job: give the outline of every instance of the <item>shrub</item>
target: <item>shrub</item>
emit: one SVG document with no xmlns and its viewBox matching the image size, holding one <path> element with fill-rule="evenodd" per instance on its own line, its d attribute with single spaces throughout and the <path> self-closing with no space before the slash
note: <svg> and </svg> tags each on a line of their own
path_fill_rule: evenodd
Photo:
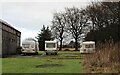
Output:
<svg viewBox="0 0 120 75">
<path fill-rule="evenodd" d="M 97 68 L 99 67 L 100 69 L 100 66 L 102 70 L 100 71 L 105 72 L 120 72 L 120 52 L 119 48 L 120 48 L 118 45 L 120 44 L 118 43 L 114 43 L 111 41 L 109 41 L 105 43 L 97 43 L 96 46 L 96 52 L 93 54 L 86 55 L 84 59 L 84 63 L 83 66 L 86 67 L 85 69 L 87 69 L 87 67 L 91 67 L 90 68 L 92 67 Z M 97 70 L 96 68 L 95 70 Z"/>
<path fill-rule="evenodd" d="M 17 51 L 16 49 L 17 54 L 21 54 L 22 52 L 21 51 L 22 47 L 18 46 L 20 47 L 17 47 Z"/>
</svg>

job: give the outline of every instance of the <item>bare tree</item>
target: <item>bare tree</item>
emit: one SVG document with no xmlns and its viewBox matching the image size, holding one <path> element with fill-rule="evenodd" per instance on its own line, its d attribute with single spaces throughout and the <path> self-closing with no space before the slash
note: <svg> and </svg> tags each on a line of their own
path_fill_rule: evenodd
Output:
<svg viewBox="0 0 120 75">
<path fill-rule="evenodd" d="M 65 34 L 66 28 L 65 30 L 66 21 L 65 14 L 61 13 L 55 13 L 53 17 L 51 29 L 52 29 L 52 33 L 53 33 L 55 38 L 59 39 L 60 43 L 60 47 L 59 50 L 63 49 L 62 48 L 62 46 L 63 38 L 67 35 Z"/>
<path fill-rule="evenodd" d="M 117 21 L 118 21 L 115 16 L 119 16 L 118 13 L 120 12 L 117 11 L 119 8 L 118 2 L 92 2 L 92 4 L 88 6 L 87 7 L 83 12 L 87 15 L 85 16 L 88 16 L 89 19 L 92 23 L 92 29 L 94 30 L 103 28 L 107 26 L 111 25 L 111 23 L 113 23 Z"/>
<path fill-rule="evenodd" d="M 80 9 L 74 7 L 72 8 L 66 8 L 65 14 L 66 16 L 66 25 L 67 25 L 70 32 L 75 40 L 75 50 L 78 50 L 78 39 L 82 37 L 79 36 L 82 36 L 80 35 L 84 33 L 84 29 L 87 29 L 84 27 L 88 26 L 88 18 L 84 15 L 86 14 L 82 13 Z"/>
</svg>

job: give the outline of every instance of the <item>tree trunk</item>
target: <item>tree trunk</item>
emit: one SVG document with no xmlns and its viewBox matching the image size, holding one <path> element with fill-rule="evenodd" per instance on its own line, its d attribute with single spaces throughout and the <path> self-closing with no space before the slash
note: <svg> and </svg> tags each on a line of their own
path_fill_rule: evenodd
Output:
<svg viewBox="0 0 120 75">
<path fill-rule="evenodd" d="M 77 52 L 78 48 L 77 37 L 76 39 L 75 37 L 75 49 Z"/>
<path fill-rule="evenodd" d="M 59 51 L 62 50 L 62 44 L 63 38 L 61 38 L 60 42 L 60 46 Z"/>
</svg>

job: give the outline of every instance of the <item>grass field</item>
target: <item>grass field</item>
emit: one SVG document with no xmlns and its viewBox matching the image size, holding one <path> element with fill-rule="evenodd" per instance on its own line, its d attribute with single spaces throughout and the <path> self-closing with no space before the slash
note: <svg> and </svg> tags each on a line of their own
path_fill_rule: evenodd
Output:
<svg viewBox="0 0 120 75">
<path fill-rule="evenodd" d="M 30 56 L 32 55 L 26 56 L 20 56 L 20 55 L 7 58 L 3 58 L 2 61 L 2 72 L 5 73 L 80 73 L 81 71 L 81 69 L 82 59 L 81 59 L 79 51 L 59 51 L 58 55 L 54 56 L 55 55 L 47 55 L 49 56 L 44 55 L 44 53 L 43 52 L 39 52 L 39 55 L 34 55 Z"/>
</svg>

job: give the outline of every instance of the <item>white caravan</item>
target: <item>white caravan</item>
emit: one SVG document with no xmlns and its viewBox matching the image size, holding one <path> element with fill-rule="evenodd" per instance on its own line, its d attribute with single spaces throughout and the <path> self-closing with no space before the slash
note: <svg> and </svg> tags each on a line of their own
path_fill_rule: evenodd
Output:
<svg viewBox="0 0 120 75">
<path fill-rule="evenodd" d="M 95 51 L 95 42 L 93 41 L 85 41 L 87 42 L 82 42 L 80 45 L 81 49 L 80 47 L 80 53 L 94 53 Z"/>
<path fill-rule="evenodd" d="M 53 52 L 56 56 L 57 54 L 57 41 L 45 41 L 45 51 L 46 55 L 51 54 L 53 54 Z"/>
<path fill-rule="evenodd" d="M 22 50 L 21 50 L 23 54 L 30 53 L 38 54 L 39 48 L 38 46 L 38 42 L 36 42 L 33 40 L 26 40 L 22 42 Z"/>
</svg>

